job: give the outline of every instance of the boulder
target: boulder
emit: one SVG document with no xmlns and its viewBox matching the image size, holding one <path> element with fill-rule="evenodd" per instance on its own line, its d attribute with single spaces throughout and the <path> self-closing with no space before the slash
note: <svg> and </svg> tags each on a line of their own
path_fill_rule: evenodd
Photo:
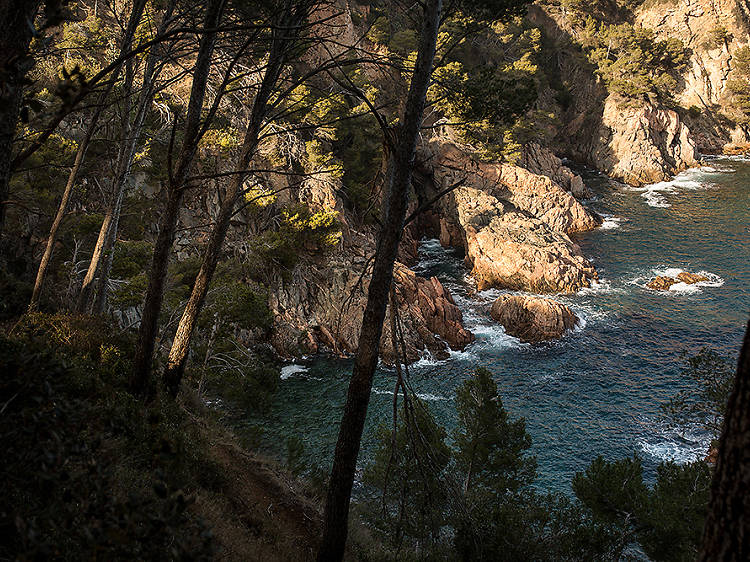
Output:
<svg viewBox="0 0 750 562">
<path fill-rule="evenodd" d="M 534 296 L 518 295 L 503 295 L 493 303 L 490 313 L 492 317 L 503 325 L 507 333 L 520 339 L 525 342 L 534 343 L 560 338 L 565 332 L 574 328 L 578 322 L 578 318 L 569 307 L 553 300 Z"/>
<path fill-rule="evenodd" d="M 585 185 L 581 176 L 574 173 L 550 150 L 535 143 L 527 143 L 524 147 L 519 165 L 532 173 L 548 177 L 578 199 L 590 198 L 592 195 L 590 191 Z"/>
<path fill-rule="evenodd" d="M 684 283 L 689 284 L 696 284 L 694 283 L 709 281 L 709 279 L 702 275 L 686 272 L 682 272 L 677 275 L 677 280 Z"/>
</svg>

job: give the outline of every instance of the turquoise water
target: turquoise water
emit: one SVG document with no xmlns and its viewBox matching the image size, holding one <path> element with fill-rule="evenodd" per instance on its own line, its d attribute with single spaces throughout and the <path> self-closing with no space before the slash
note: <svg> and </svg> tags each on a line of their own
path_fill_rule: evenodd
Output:
<svg viewBox="0 0 750 562">
<path fill-rule="evenodd" d="M 489 307 L 500 291 L 487 291 L 469 297 L 470 281 L 459 257 L 433 240 L 422 241 L 418 271 L 424 275 L 437 275 L 450 289 L 477 339 L 469 348 L 440 363 L 426 358 L 410 368 L 412 385 L 443 423 L 451 428 L 456 418 L 453 399 L 456 388 L 478 364 L 494 372 L 504 404 L 513 417 L 525 416 L 539 466 L 539 487 L 569 491 L 571 477 L 599 454 L 612 459 L 639 453 L 649 475 L 662 460 L 685 462 L 706 454 L 709 437 L 692 427 L 669 431 L 659 420 L 659 405 L 690 384 L 679 376 L 682 353 L 693 354 L 708 345 L 735 361 L 750 310 L 750 161 L 722 158 L 709 160 L 703 168 L 686 172 L 671 181 L 640 189 L 628 188 L 589 171 L 581 172 L 596 196 L 586 204 L 606 219 L 602 227 L 575 239 L 599 271 L 600 283 L 573 296 L 558 297 L 580 316 L 583 325 L 557 342 L 530 346 L 510 337 L 488 317 Z M 283 452 L 287 437 L 295 435 L 303 438 L 310 461 L 327 466 L 333 452 L 351 361 L 314 357 L 286 366 L 270 419 L 263 420 L 265 446 Z M 376 377 L 360 461 L 361 466 L 373 451 L 373 427 L 389 419 L 394 372 L 381 368 Z M 694 287 L 679 285 L 667 292 L 652 292 L 643 286 L 651 277 L 671 271 L 705 272 L 712 281 Z M 256 425 L 260 421 L 248 419 L 246 425 Z"/>
</svg>

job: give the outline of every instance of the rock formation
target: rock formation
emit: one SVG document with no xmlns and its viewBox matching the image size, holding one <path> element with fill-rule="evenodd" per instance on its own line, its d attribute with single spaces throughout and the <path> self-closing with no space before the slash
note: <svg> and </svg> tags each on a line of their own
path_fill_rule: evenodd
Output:
<svg viewBox="0 0 750 562">
<path fill-rule="evenodd" d="M 523 168 L 535 174 L 548 177 L 578 199 L 590 198 L 592 194 L 585 185 L 582 178 L 574 173 L 550 150 L 535 143 L 525 145 L 518 165 Z"/>
<path fill-rule="evenodd" d="M 707 277 L 697 274 L 686 272 L 681 272 L 676 277 L 662 276 L 658 276 L 648 282 L 646 286 L 650 289 L 664 291 L 669 290 L 671 286 L 681 282 L 689 285 L 701 282 L 710 281 Z"/>
<path fill-rule="evenodd" d="M 361 274 L 366 264 L 364 259 L 351 257 L 348 261 L 337 260 L 325 267 L 296 268 L 294 279 L 281 284 L 271 297 L 271 307 L 275 318 L 272 339 L 273 346 L 281 355 L 290 356 L 317 352 L 324 347 L 342 355 L 356 351 L 370 276 Z M 436 278 L 426 279 L 418 276 L 404 265 L 396 264 L 394 272 L 399 319 L 407 361 L 413 362 L 428 352 L 437 358 L 447 358 L 449 349 L 461 349 L 473 341 L 473 335 L 463 327 L 461 313 L 449 293 Z M 401 350 L 395 351 L 391 336 L 389 307 L 381 341 L 381 356 L 387 363 L 394 363 Z"/>
<path fill-rule="evenodd" d="M 591 160 L 597 168 L 631 185 L 639 186 L 664 180 L 687 168 L 698 165 L 698 152 L 688 129 L 681 120 L 676 111 L 647 103 L 640 107 L 630 107 L 622 104 L 613 96 L 609 96 L 605 104 L 600 132 L 602 143 L 594 148 L 591 154 Z"/>
<path fill-rule="evenodd" d="M 421 153 L 423 166 L 428 167 L 436 190 L 442 190 L 454 185 L 461 184 L 441 199 L 438 209 L 441 243 L 446 246 L 462 247 L 465 251 L 467 266 L 471 267 L 479 289 L 494 287 L 550 293 L 571 293 L 590 285 L 597 273 L 566 234 L 593 228 L 600 223 L 574 197 L 548 178 L 508 164 L 478 162 L 452 144 L 435 141 L 424 147 Z"/>
<path fill-rule="evenodd" d="M 493 303 L 490 313 L 492 317 L 503 325 L 507 333 L 520 339 L 525 342 L 535 343 L 548 340 L 560 338 L 565 332 L 574 328 L 578 322 L 578 318 L 567 306 L 552 300 L 534 296 L 514 295 L 503 295 Z"/>
</svg>

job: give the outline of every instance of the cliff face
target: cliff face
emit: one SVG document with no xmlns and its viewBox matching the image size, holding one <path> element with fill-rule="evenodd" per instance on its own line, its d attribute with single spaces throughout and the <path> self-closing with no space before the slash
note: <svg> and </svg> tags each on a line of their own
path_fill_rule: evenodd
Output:
<svg viewBox="0 0 750 562">
<path fill-rule="evenodd" d="M 599 134 L 600 142 L 593 146 L 590 157 L 595 167 L 629 184 L 637 186 L 661 181 L 683 170 L 698 164 L 698 153 L 695 142 L 688 127 L 684 124 L 677 112 L 648 102 L 640 107 L 631 107 L 623 106 L 610 96 L 605 102 Z"/>
<path fill-rule="evenodd" d="M 610 93 L 597 73 L 595 65 L 589 62 L 576 43 L 580 28 L 573 24 L 572 14 L 559 6 L 540 4 L 531 5 L 527 18 L 532 25 L 541 28 L 550 42 L 555 61 L 554 66 L 570 96 L 566 107 L 552 106 L 548 108 L 560 116 L 560 127 L 551 147 L 555 152 L 585 163 L 627 183 L 639 185 L 663 180 L 697 163 L 699 153 L 721 152 L 726 144 L 748 142 L 744 132 L 735 125 L 727 88 L 727 79 L 733 67 L 733 53 L 750 42 L 750 4 L 743 0 L 665 0 L 644 3 L 634 12 L 620 9 L 611 13 L 597 13 L 596 17 L 609 23 L 626 22 L 634 27 L 653 30 L 655 40 L 680 39 L 687 49 L 688 63 L 678 77 L 677 87 L 671 92 L 678 107 L 669 107 L 654 97 L 626 100 Z M 540 100 L 555 99 L 552 91 L 540 93 Z"/>
<path fill-rule="evenodd" d="M 698 149 L 703 153 L 721 152 L 725 144 L 748 142 L 745 133 L 731 122 L 733 115 L 728 103 L 727 79 L 733 67 L 733 53 L 750 42 L 750 4 L 744 0 L 679 0 L 640 8 L 635 15 L 635 25 L 654 30 L 659 39 L 678 38 L 691 50 L 688 67 L 682 74 L 682 83 L 674 95 L 682 107 L 699 109 L 700 113 L 691 119 L 690 127 Z"/>
</svg>

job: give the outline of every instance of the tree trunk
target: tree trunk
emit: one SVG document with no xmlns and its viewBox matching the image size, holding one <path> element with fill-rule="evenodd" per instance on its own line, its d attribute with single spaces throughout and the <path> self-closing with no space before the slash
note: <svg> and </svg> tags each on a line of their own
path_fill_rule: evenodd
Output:
<svg viewBox="0 0 750 562">
<path fill-rule="evenodd" d="M 747 326 L 743 345 L 740 353 L 734 386 L 728 402 L 719 448 L 718 457 L 712 483 L 711 495 L 704 530 L 702 548 L 698 560 L 702 562 L 742 562 L 750 560 L 750 321 Z"/>
<path fill-rule="evenodd" d="M 57 240 L 57 233 L 68 208 L 70 198 L 92 137 L 98 126 L 99 120 L 106 106 L 106 100 L 118 79 L 122 68 L 122 63 L 112 71 L 112 75 L 106 87 L 99 98 L 97 107 L 90 121 L 86 133 L 79 146 L 74 163 L 69 175 L 55 218 L 51 226 L 44 253 L 39 266 L 29 306 L 29 312 L 37 309 L 46 273 L 51 260 L 55 244 Z M 120 48 L 120 55 L 126 53 L 130 48 L 131 43 L 144 11 L 146 0 L 136 0 L 134 4 Z"/>
<path fill-rule="evenodd" d="M 134 392 L 149 399 L 154 390 L 150 380 L 150 373 L 156 339 L 158 318 L 162 307 L 164 286 L 180 208 L 189 175 L 200 139 L 201 115 L 217 32 L 217 28 L 221 20 L 226 0 L 208 0 L 206 14 L 198 53 L 195 64 L 191 91 L 183 137 L 175 171 L 168 184 L 167 203 L 159 223 L 159 231 L 154 249 L 147 291 L 140 326 L 131 385 Z"/>
<path fill-rule="evenodd" d="M 79 313 L 91 312 L 91 300 L 94 280 L 99 272 L 96 302 L 94 304 L 94 312 L 101 315 L 106 308 L 107 287 L 112 265 L 114 245 L 116 240 L 124 193 L 138 145 L 143 124 L 154 95 L 154 83 L 161 69 L 156 70 L 159 46 L 154 46 L 149 52 L 141 86 L 141 92 L 136 105 L 136 113 L 132 126 L 130 119 L 130 98 L 126 98 L 122 126 L 122 142 L 112 189 L 111 198 L 78 298 L 77 309 Z M 171 17 L 174 6 L 174 0 L 168 4 L 161 24 L 157 32 L 157 36 L 164 33 Z M 127 62 L 126 83 L 132 85 L 133 79 L 132 60 Z"/>
<path fill-rule="evenodd" d="M 403 229 L 416 146 L 423 116 L 426 94 L 430 81 L 442 4 L 442 0 L 426 0 L 417 58 L 405 108 L 404 120 L 391 161 L 383 224 L 377 242 L 375 258 L 353 371 L 348 391 L 337 442 L 326 502 L 323 537 L 318 556 L 318 562 L 342 560 L 346 543 L 349 507 L 358 454 L 379 352 L 379 346 L 396 256 Z"/>
<path fill-rule="evenodd" d="M 201 310 L 220 255 L 221 249 L 228 230 L 230 221 L 244 181 L 247 176 L 247 169 L 256 151 L 259 136 L 267 110 L 267 103 L 276 84 L 287 58 L 287 54 L 294 43 L 294 38 L 306 16 L 306 10 L 302 7 L 303 3 L 299 3 L 293 14 L 290 9 L 285 10 L 280 23 L 275 31 L 267 65 L 260 87 L 254 101 L 240 156 L 236 166 L 205 250 L 199 272 L 176 332 L 163 376 L 166 387 L 172 397 L 176 397 L 183 377 L 195 325 Z"/>
<path fill-rule="evenodd" d="M 33 63 L 28 60 L 28 51 L 34 28 L 33 24 L 41 0 L 0 0 L 0 21 L 4 26 L 0 37 L 0 83 L 3 87 L 0 91 L 0 239 L 2 236 L 5 224 L 6 208 L 9 195 L 9 185 L 12 167 L 12 151 L 23 98 L 24 80 Z"/>
</svg>

